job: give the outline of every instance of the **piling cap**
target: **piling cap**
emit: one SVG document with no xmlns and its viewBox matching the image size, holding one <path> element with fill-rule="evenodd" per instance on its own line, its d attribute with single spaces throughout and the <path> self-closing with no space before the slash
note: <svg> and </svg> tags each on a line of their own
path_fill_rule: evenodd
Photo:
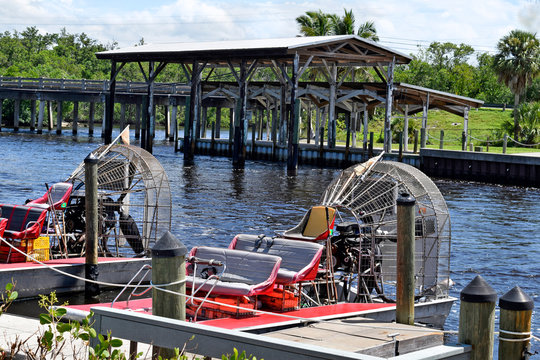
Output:
<svg viewBox="0 0 540 360">
<path fill-rule="evenodd" d="M 179 240 L 171 233 L 168 230 L 155 244 L 151 251 L 153 257 L 166 258 L 184 256 L 188 253 L 188 251 L 184 244 Z"/>
<path fill-rule="evenodd" d="M 415 198 L 408 193 L 407 192 L 403 192 L 401 193 L 400 193 L 397 199 L 397 205 L 411 206 L 415 205 Z"/>
<path fill-rule="evenodd" d="M 96 164 L 100 161 L 99 160 L 93 153 L 91 153 L 84 159 L 84 163 L 87 164 Z"/>
<path fill-rule="evenodd" d="M 534 302 L 519 286 L 515 286 L 515 287 L 502 296 L 499 300 L 499 305 L 501 309 L 519 311 L 533 310 L 534 306 Z"/>
<path fill-rule="evenodd" d="M 479 275 L 478 275 L 461 291 L 460 296 L 460 300 L 471 303 L 495 303 L 497 299 L 497 295 L 494 289 Z"/>
</svg>

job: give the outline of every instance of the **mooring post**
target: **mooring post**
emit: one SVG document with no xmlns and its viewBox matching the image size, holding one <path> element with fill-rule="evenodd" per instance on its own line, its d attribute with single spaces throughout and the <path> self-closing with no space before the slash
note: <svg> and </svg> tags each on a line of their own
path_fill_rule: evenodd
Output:
<svg viewBox="0 0 540 360">
<path fill-rule="evenodd" d="M 459 329 L 458 340 L 460 343 L 472 345 L 471 360 L 493 359 L 494 332 L 495 306 L 497 298 L 496 293 L 490 285 L 478 274 L 461 292 L 460 297 L 461 302 L 460 306 Z"/>
<path fill-rule="evenodd" d="M 91 154 L 84 159 L 85 171 L 85 201 L 86 223 L 86 246 L 85 279 L 96 281 L 98 277 L 98 190 L 97 175 L 98 159 L 95 155 Z M 92 297 L 100 294 L 100 289 L 98 284 L 91 282 L 85 282 L 85 297 Z"/>
<path fill-rule="evenodd" d="M 185 320 L 186 313 L 185 308 L 185 288 L 185 257 L 188 251 L 184 244 L 173 235 L 167 231 L 156 243 L 152 249 L 152 282 L 153 286 L 152 293 L 152 315 L 161 316 L 181 320 Z M 161 349 L 159 354 L 165 359 L 174 358 L 174 351 L 170 349 Z M 154 353 L 160 351 L 154 348 Z M 171 291 L 175 293 L 166 292 L 161 290 Z"/>
<path fill-rule="evenodd" d="M 462 134 L 462 151 L 465 151 L 467 146 L 467 136 L 465 131 L 463 131 Z"/>
<path fill-rule="evenodd" d="M 427 143 L 427 138 L 426 140 L 427 134 L 426 128 L 422 127 L 420 130 L 420 148 L 425 148 Z"/>
<path fill-rule="evenodd" d="M 409 193 L 401 193 L 397 199 L 397 283 L 396 306 L 396 321 L 403 324 L 414 325 L 414 304 L 415 282 L 415 258 L 414 254 L 415 244 L 415 200 Z"/>
<path fill-rule="evenodd" d="M 398 161 L 401 162 L 403 161 L 403 132 L 399 132 L 398 134 L 399 144 L 398 157 Z"/>
<path fill-rule="evenodd" d="M 503 154 L 506 154 L 507 149 L 508 135 L 506 134 L 504 134 L 503 139 Z"/>
<path fill-rule="evenodd" d="M 444 147 L 444 130 L 440 130 L 440 140 L 439 149 L 443 149 Z"/>
<path fill-rule="evenodd" d="M 499 330 L 499 360 L 515 360 L 528 359 L 527 355 L 530 351 L 531 327 L 532 314 L 534 306 L 534 301 L 518 286 L 515 287 L 502 296 L 499 300 L 500 313 Z"/>
<path fill-rule="evenodd" d="M 414 148 L 413 153 L 417 153 L 418 149 L 418 131 L 416 128 L 414 131 Z"/>
</svg>

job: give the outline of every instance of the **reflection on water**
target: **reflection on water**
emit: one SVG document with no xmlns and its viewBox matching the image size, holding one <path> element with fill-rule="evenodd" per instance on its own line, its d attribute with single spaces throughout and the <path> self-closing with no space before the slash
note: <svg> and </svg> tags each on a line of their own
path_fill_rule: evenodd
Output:
<svg viewBox="0 0 540 360">
<path fill-rule="evenodd" d="M 247 161 L 245 171 L 232 170 L 231 161 L 225 158 L 197 157 L 193 166 L 184 167 L 181 153 L 175 154 L 172 146 L 165 145 L 163 134 L 158 132 L 153 153 L 164 166 L 171 184 L 173 206 L 172 231 L 189 248 L 196 245 L 227 246 L 236 233 L 273 234 L 273 230 L 282 230 L 297 224 L 307 209 L 318 201 L 324 189 L 338 172 L 337 170 L 300 167 L 296 177 L 287 176 L 284 164 Z M 452 278 L 456 283 L 451 295 L 459 297 L 459 291 L 480 273 L 501 296 L 517 284 L 534 299 L 536 311 L 533 317 L 533 332 L 540 333 L 540 293 L 540 269 L 537 262 L 540 257 L 540 223 L 538 219 L 540 212 L 540 190 L 440 180 L 436 182 L 448 203 L 452 225 Z M 0 147 L 2 151 L 2 162 L 0 168 L 0 203 L 23 203 L 25 199 L 43 195 L 46 183 L 64 180 L 86 155 L 102 143 L 99 135 L 92 139 L 83 136 L 73 139 L 69 136 L 14 134 L 2 132 L 0 136 Z M 457 330 L 459 304 L 455 306 L 445 326 L 449 329 Z M 540 350 L 540 344 L 532 343 L 536 350 Z"/>
</svg>

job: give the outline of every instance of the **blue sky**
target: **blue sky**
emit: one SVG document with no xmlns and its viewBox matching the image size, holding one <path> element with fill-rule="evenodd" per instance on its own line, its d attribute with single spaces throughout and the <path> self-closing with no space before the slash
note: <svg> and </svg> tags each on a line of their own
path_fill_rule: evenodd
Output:
<svg viewBox="0 0 540 360">
<path fill-rule="evenodd" d="M 353 10 L 358 24 L 367 20 L 374 21 L 382 44 L 408 54 L 416 52 L 419 46 L 426 46 L 433 41 L 448 41 L 472 45 L 479 52 L 487 51 L 494 52 L 497 41 L 511 30 L 516 28 L 540 33 L 540 0 L 454 0 L 448 1 L 426 0 L 332 1 L 260 0 L 215 0 L 211 1 L 197 0 L 120 0 L 0 0 L 0 31 L 22 30 L 28 26 L 35 26 L 42 32 L 57 32 L 64 27 L 71 33 L 84 33 L 106 44 L 115 41 L 122 47 L 134 45 L 142 38 L 148 43 L 181 42 L 271 38 L 296 36 L 299 30 L 294 19 L 306 11 L 320 9 L 325 12 L 343 14 L 344 7 Z"/>
</svg>

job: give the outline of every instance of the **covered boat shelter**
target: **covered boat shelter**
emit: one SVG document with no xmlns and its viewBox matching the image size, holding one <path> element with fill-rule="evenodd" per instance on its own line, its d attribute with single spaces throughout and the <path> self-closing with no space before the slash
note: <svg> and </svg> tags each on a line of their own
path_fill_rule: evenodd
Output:
<svg viewBox="0 0 540 360">
<path fill-rule="evenodd" d="M 299 99 L 299 79 L 308 67 L 318 67 L 326 79 L 329 88 L 328 105 L 328 147 L 335 147 L 336 131 L 336 91 L 353 69 L 359 67 L 373 67 L 385 86 L 386 111 L 385 120 L 385 150 L 389 150 L 391 145 L 390 130 L 390 119 L 392 111 L 393 77 L 395 65 L 410 63 L 410 57 L 355 35 L 343 35 L 341 36 L 307 37 L 255 40 L 161 44 L 137 46 L 97 53 L 98 59 L 109 59 L 111 63 L 111 81 L 107 98 L 105 122 L 105 143 L 111 142 L 116 78 L 119 72 L 126 63 L 133 62 L 138 63 L 148 85 L 148 104 L 146 130 L 141 137 L 141 145 L 151 153 L 155 122 L 153 111 L 153 100 L 154 82 L 158 74 L 170 63 L 180 63 L 189 80 L 190 92 L 185 102 L 189 109 L 186 113 L 186 124 L 184 130 L 184 158 L 186 162 L 192 162 L 194 150 L 194 119 L 199 116 L 198 112 L 201 99 L 201 76 L 203 69 L 223 67 L 229 68 L 237 82 L 238 92 L 234 123 L 233 167 L 244 167 L 247 119 L 248 87 L 256 68 L 269 67 L 279 80 L 281 87 L 281 92 L 291 105 L 286 123 L 288 152 L 287 167 L 289 171 L 296 172 L 298 159 Z M 143 61 L 149 64 L 147 72 L 142 65 Z"/>
</svg>

